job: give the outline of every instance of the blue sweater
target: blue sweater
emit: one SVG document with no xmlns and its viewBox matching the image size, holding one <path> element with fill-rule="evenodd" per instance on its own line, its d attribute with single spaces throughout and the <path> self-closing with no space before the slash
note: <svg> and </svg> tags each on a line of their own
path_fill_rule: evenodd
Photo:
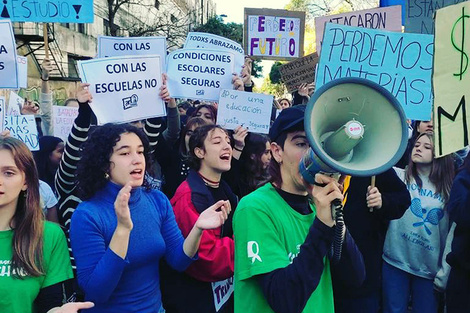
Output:
<svg viewBox="0 0 470 313">
<path fill-rule="evenodd" d="M 117 225 L 117 220 L 114 208 L 114 202 L 121 187 L 109 182 L 106 187 L 99 191 L 90 200 L 80 203 L 72 217 L 70 236 L 77 269 L 78 283 L 85 293 L 86 300 L 95 302 L 95 307 L 86 311 L 87 313 L 98 312 L 102 313 L 109 312 L 115 313 L 124 312 L 158 312 L 161 306 L 161 300 L 159 270 L 159 261 L 163 256 L 174 269 L 182 271 L 193 261 L 183 253 L 183 245 L 184 239 L 175 221 L 174 213 L 168 200 L 161 192 L 155 190 L 147 191 L 142 188 L 133 189 L 129 202 L 130 211 L 134 227 L 130 235 L 128 251 L 125 260 L 118 256 L 108 247 Z"/>
</svg>

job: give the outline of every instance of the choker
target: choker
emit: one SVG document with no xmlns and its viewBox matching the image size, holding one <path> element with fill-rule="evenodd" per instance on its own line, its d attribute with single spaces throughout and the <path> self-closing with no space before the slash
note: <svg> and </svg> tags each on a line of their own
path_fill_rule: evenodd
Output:
<svg viewBox="0 0 470 313">
<path fill-rule="evenodd" d="M 206 186 L 214 188 L 218 188 L 220 183 L 220 181 L 214 181 L 210 180 L 205 177 L 199 172 L 197 172 L 198 174 L 203 180 Z"/>
</svg>

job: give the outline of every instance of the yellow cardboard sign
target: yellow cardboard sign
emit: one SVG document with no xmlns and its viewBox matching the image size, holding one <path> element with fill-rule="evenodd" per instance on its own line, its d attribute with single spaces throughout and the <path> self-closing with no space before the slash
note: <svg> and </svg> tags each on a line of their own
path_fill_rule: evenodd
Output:
<svg viewBox="0 0 470 313">
<path fill-rule="evenodd" d="M 435 156 L 438 157 L 446 155 L 461 149 L 469 144 L 470 108 L 466 108 L 470 103 L 470 2 L 463 3 L 446 7 L 436 11 L 435 24 L 435 42 L 433 79 L 434 103 Z"/>
</svg>

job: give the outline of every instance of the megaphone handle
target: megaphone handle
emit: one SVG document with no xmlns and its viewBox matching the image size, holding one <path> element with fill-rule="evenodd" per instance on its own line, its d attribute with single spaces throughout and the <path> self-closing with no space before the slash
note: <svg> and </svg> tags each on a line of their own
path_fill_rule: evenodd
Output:
<svg viewBox="0 0 470 313">
<path fill-rule="evenodd" d="M 371 177 L 371 188 L 374 188 L 375 187 L 376 177 L 375 175 Z M 369 207 L 369 212 L 373 212 L 374 209 L 371 207 L 370 209 Z"/>
<path fill-rule="evenodd" d="M 333 264 L 337 264 L 340 261 L 342 252 L 342 245 L 344 241 L 345 232 L 344 229 L 345 227 L 343 214 L 342 209 L 343 208 L 342 203 L 340 199 L 334 199 L 331 204 L 332 215 L 335 220 L 335 231 L 334 240 L 332 248 L 332 260 Z"/>
</svg>

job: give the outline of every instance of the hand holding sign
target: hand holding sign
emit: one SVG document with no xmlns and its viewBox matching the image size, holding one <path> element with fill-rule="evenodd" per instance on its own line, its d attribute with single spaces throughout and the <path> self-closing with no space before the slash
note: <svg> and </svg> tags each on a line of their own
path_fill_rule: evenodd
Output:
<svg viewBox="0 0 470 313">
<path fill-rule="evenodd" d="M 89 90 L 90 83 L 83 83 L 81 84 L 80 85 L 80 90 L 78 91 L 76 96 L 79 103 L 91 103 L 93 99 L 93 97 Z"/>
</svg>

